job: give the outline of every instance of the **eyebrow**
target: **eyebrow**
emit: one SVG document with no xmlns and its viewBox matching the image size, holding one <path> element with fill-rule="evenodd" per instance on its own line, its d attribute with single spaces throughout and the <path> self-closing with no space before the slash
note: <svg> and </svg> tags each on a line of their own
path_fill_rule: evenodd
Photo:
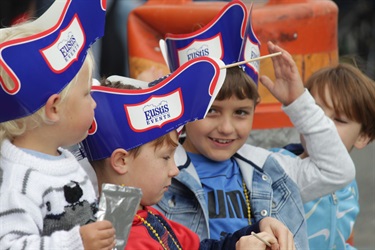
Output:
<svg viewBox="0 0 375 250">
<path fill-rule="evenodd" d="M 253 109 L 254 107 L 254 105 L 250 105 L 252 106 L 245 106 L 239 107 L 236 109 Z"/>
</svg>

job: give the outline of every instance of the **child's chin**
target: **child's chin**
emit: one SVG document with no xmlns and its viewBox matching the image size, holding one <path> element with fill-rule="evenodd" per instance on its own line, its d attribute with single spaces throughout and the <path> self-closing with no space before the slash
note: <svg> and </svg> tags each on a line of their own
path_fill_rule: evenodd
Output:
<svg viewBox="0 0 375 250">
<path fill-rule="evenodd" d="M 155 204 L 159 203 L 162 199 L 164 195 L 164 191 L 163 194 L 158 197 L 155 197 L 155 199 L 153 203 L 154 204 Z"/>
<path fill-rule="evenodd" d="M 235 153 L 235 150 L 234 152 L 227 150 L 229 151 L 219 151 L 209 154 L 211 155 L 206 155 L 206 157 L 213 161 L 215 161 L 219 162 L 227 160 L 231 158 Z"/>
</svg>

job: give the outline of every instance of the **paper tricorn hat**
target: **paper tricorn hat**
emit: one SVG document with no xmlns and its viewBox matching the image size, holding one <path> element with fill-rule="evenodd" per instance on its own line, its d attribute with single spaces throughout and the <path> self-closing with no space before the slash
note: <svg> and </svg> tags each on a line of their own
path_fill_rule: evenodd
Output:
<svg viewBox="0 0 375 250">
<path fill-rule="evenodd" d="M 210 23 L 198 30 L 192 33 L 186 34 L 166 34 L 165 39 L 160 41 L 160 47 L 166 62 L 172 72 L 178 68 L 182 64 L 187 61 L 200 56 L 207 56 L 219 58 L 226 64 L 230 64 L 255 58 L 260 56 L 260 43 L 252 28 L 251 17 L 252 4 L 249 14 L 246 7 L 242 1 L 232 1 L 226 5 Z M 254 81 L 257 85 L 258 80 L 259 62 L 255 61 L 256 62 L 246 63 L 242 65 L 247 73 Z"/>
<path fill-rule="evenodd" d="M 109 157 L 115 149 L 120 148 L 128 150 L 140 146 L 176 129 L 191 121 L 204 118 L 223 83 L 226 75 L 226 70 L 220 68 L 225 65 L 221 60 L 208 57 L 200 57 L 187 62 L 156 84 L 150 83 L 148 88 L 139 90 L 117 89 L 100 86 L 92 86 L 92 96 L 97 103 L 94 120 L 87 137 L 82 144 L 90 160 L 98 160 Z M 129 84 L 124 79 L 123 84 Z"/>
<path fill-rule="evenodd" d="M 5 85 L 4 80 L 0 76 L 0 106 L 8 108 L 0 110 L 0 122 L 12 120 L 30 115 L 43 106 L 51 95 L 60 92 L 76 75 L 82 66 L 89 47 L 104 34 L 105 12 L 105 0 L 55 0 L 51 6 L 44 14 L 34 21 L 24 24 L 24 28 L 41 32 L 26 37 L 13 39 L 0 43 L 0 67 L 6 71 L 15 86 L 10 88 Z M 0 29 L 0 37 L 11 31 L 18 27 Z"/>
</svg>

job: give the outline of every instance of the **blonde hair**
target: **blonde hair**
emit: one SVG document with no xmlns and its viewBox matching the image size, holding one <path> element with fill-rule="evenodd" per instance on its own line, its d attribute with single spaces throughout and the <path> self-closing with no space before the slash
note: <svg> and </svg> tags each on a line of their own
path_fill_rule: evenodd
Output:
<svg viewBox="0 0 375 250">
<path fill-rule="evenodd" d="M 32 114 L 28 116 L 17 119 L 4 122 L 0 123 L 0 142 L 8 138 L 11 142 L 15 138 L 22 135 L 27 131 L 39 127 L 43 123 L 49 124 L 51 123 L 45 116 L 45 105 L 38 110 Z M 1 30 L 0 43 L 13 39 L 21 38 L 33 35 L 42 31 L 38 28 L 33 26 L 27 25 L 29 22 L 24 24 L 12 27 L 12 28 Z M 3 67 L 0 67 L 0 76 L 5 86 L 10 89 L 14 88 L 14 83 Z M 61 105 L 68 94 L 70 89 L 77 81 L 79 71 L 76 75 L 66 86 L 60 93 L 61 100 L 59 104 Z M 87 63 L 91 76 L 94 66 L 94 60 L 91 52 L 88 50 L 88 54 L 85 60 L 84 64 Z M 91 87 L 91 83 L 88 86 L 89 89 Z"/>
</svg>

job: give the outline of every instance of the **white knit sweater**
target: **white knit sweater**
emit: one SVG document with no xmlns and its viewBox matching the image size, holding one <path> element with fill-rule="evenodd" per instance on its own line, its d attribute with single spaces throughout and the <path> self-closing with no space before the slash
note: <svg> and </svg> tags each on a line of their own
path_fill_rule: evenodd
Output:
<svg viewBox="0 0 375 250">
<path fill-rule="evenodd" d="M 11 144 L 9 140 L 4 140 L 1 146 L 0 161 L 0 249 L 83 249 L 82 241 L 80 237 L 79 226 L 95 220 L 94 214 L 96 197 L 93 187 L 87 175 L 75 158 L 68 150 L 60 149 L 65 158 L 54 160 L 42 159 L 27 153 Z"/>
</svg>

